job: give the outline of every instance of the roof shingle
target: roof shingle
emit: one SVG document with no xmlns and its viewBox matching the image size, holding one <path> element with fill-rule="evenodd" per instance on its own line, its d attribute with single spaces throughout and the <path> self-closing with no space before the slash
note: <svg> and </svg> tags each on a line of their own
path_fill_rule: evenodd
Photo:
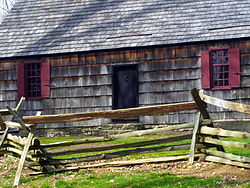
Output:
<svg viewBox="0 0 250 188">
<path fill-rule="evenodd" d="M 135 0 L 52 0 L 19 0 L 0 26 L 0 57 L 10 57 L 47 54 L 75 52 L 130 47 L 171 44 L 191 42 L 249 37 L 250 35 L 250 1 L 244 0 Z"/>
</svg>

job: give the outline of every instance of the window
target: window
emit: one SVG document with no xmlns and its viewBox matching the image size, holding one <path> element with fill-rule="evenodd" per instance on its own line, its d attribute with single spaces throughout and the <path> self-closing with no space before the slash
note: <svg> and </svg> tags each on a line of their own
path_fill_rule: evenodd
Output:
<svg viewBox="0 0 250 188">
<path fill-rule="evenodd" d="M 240 56 L 239 49 L 225 48 L 221 48 L 219 49 L 212 49 L 204 51 L 201 52 L 201 60 L 202 82 L 202 88 L 205 89 L 219 90 L 228 89 L 239 87 L 240 87 Z"/>
<path fill-rule="evenodd" d="M 19 64 L 18 67 L 18 83 L 17 81 L 18 87 L 18 97 L 24 96 L 29 100 L 37 99 L 46 98 L 50 96 L 50 70 L 49 63 L 45 62 L 27 62 L 29 63 Z"/>
</svg>

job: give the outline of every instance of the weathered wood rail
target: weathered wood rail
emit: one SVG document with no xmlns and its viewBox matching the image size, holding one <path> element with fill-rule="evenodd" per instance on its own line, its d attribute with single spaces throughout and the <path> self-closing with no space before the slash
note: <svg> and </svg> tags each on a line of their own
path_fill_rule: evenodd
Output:
<svg viewBox="0 0 250 188">
<path fill-rule="evenodd" d="M 201 91 L 200 93 L 195 89 L 190 90 L 195 101 L 190 102 L 135 108 L 94 112 L 69 114 L 47 115 L 26 116 L 21 119 L 10 108 L 9 111 L 15 118 L 16 122 L 9 121 L 7 122 L 2 122 L 6 128 L 1 141 L 0 149 L 0 154 L 9 153 L 14 153 L 21 157 L 14 182 L 14 186 L 18 186 L 20 179 L 23 166 L 26 165 L 31 169 L 35 171 L 34 175 L 51 172 L 58 172 L 71 170 L 91 168 L 115 165 L 115 166 L 124 165 L 139 164 L 147 162 L 163 162 L 188 159 L 192 163 L 196 157 L 202 157 L 207 161 L 217 162 L 250 168 L 250 158 L 245 156 L 239 156 L 232 154 L 226 153 L 224 147 L 236 147 L 246 150 L 250 149 L 250 143 L 234 142 L 222 139 L 224 137 L 247 139 L 250 137 L 250 133 L 235 131 L 231 131 L 218 128 L 214 128 L 213 122 L 206 108 L 207 103 L 232 110 L 244 113 L 249 113 L 250 106 L 226 101 L 205 95 Z M 58 123 L 90 120 L 100 118 L 114 118 L 133 117 L 149 115 L 170 113 L 183 111 L 186 110 L 197 110 L 197 115 L 194 122 L 146 130 L 140 130 L 128 133 L 91 138 L 87 138 L 70 141 L 59 142 L 46 144 L 41 144 L 38 138 L 35 138 L 33 133 L 38 123 Z M 189 150 L 189 155 L 176 156 L 166 157 L 128 161 L 104 162 L 99 164 L 91 165 L 82 165 L 80 164 L 76 167 L 64 167 L 67 164 L 115 158 L 130 155 L 156 152 L 171 151 L 175 150 Z M 150 135 L 161 134 L 165 135 L 157 139 L 152 139 L 145 141 L 139 141 L 132 143 L 125 143 L 112 145 L 102 146 L 93 145 L 93 147 L 86 147 L 86 144 L 93 143 L 107 142 L 120 139 Z M 193 128 L 193 134 L 172 137 L 166 136 L 166 131 L 182 129 Z M 8 133 L 9 127 L 22 128 L 28 133 L 27 137 L 14 136 Z M 175 144 L 176 141 L 190 140 L 191 144 Z M 217 148 L 217 150 L 210 150 L 211 146 Z"/>
<path fill-rule="evenodd" d="M 193 110 L 198 109 L 198 108 L 195 102 L 188 102 L 184 103 L 179 103 L 173 104 L 159 105 L 146 107 L 132 108 L 116 110 L 112 110 L 97 112 L 80 113 L 64 114 L 52 115 L 30 116 L 24 116 L 23 118 L 24 122 L 29 124 L 46 123 L 54 123 L 73 122 L 78 121 L 91 120 L 101 118 L 108 118 L 113 119 L 117 118 L 134 117 L 150 115 L 161 114 L 171 113 L 176 112 L 188 110 Z"/>
</svg>

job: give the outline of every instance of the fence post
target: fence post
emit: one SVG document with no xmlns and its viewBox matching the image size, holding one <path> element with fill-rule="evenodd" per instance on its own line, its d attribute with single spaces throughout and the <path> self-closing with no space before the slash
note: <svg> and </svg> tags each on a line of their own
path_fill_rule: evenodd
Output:
<svg viewBox="0 0 250 188">
<path fill-rule="evenodd" d="M 196 144 L 198 139 L 197 138 L 197 134 L 200 127 L 201 117 L 201 113 L 202 112 L 198 111 L 196 116 L 195 125 L 193 130 L 192 141 L 190 146 L 189 159 L 189 163 L 193 163 L 194 159 L 194 155 Z"/>
<path fill-rule="evenodd" d="M 0 113 L 0 128 L 4 131 L 6 128 L 6 126 L 3 119 L 2 120 L 2 115 Z"/>
<path fill-rule="evenodd" d="M 9 128 L 7 127 L 5 130 L 1 140 L 0 141 L 0 148 L 3 146 L 4 142 L 7 137 L 8 132 Z"/>
<path fill-rule="evenodd" d="M 194 89 L 190 89 L 192 90 L 190 91 L 192 95 L 194 100 L 198 107 L 204 119 L 210 119 L 210 116 L 207 110 L 206 109 L 206 104 L 200 97 L 199 93 L 196 88 L 192 88 Z M 223 146 L 218 145 L 217 147 L 216 145 L 217 150 L 225 152 L 223 151 L 225 151 L 223 147 Z M 209 124 L 208 127 L 214 127 L 213 123 L 211 122 L 210 126 Z M 218 135 L 213 137 L 219 139 Z"/>
<path fill-rule="evenodd" d="M 8 107 L 6 107 L 15 119 L 23 128 L 23 129 L 27 131 L 28 133 L 27 141 L 25 145 L 22 153 L 21 156 L 18 166 L 14 182 L 14 186 L 19 186 L 21 175 L 25 160 L 29 150 L 29 148 L 32 142 L 34 135 L 31 131 L 31 129 L 25 125 L 25 124 L 11 108 L 7 106 Z"/>
<path fill-rule="evenodd" d="M 9 106 L 6 106 L 6 107 L 9 111 L 13 117 L 14 119 L 15 117 L 15 119 L 23 128 L 25 130 L 29 133 L 30 132 L 30 128 L 25 125 L 25 124 L 18 116 Z"/>
</svg>

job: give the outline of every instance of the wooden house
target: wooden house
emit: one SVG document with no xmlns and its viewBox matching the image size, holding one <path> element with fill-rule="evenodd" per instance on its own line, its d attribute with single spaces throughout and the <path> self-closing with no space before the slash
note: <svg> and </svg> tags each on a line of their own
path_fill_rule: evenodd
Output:
<svg viewBox="0 0 250 188">
<path fill-rule="evenodd" d="M 19 0 L 0 26 L 0 105 L 3 109 L 6 105 L 15 106 L 19 97 L 26 96 L 26 101 L 22 109 L 22 115 L 34 115 L 38 110 L 45 114 L 52 114 L 97 111 L 189 101 L 193 100 L 188 90 L 192 88 L 205 89 L 205 93 L 228 100 L 250 104 L 250 2 L 245 0 L 174 0 L 103 0 Z M 183 112 L 177 115 L 170 114 L 117 120 L 101 119 L 91 121 L 50 125 L 49 128 L 70 127 L 100 126 L 116 122 L 140 122 L 145 128 L 156 125 L 180 123 L 193 121 L 195 114 L 191 112 Z M 249 116 L 236 113 L 217 108 L 210 108 L 211 116 L 216 119 L 250 118 Z M 43 128 L 48 125 L 39 125 Z"/>
</svg>

